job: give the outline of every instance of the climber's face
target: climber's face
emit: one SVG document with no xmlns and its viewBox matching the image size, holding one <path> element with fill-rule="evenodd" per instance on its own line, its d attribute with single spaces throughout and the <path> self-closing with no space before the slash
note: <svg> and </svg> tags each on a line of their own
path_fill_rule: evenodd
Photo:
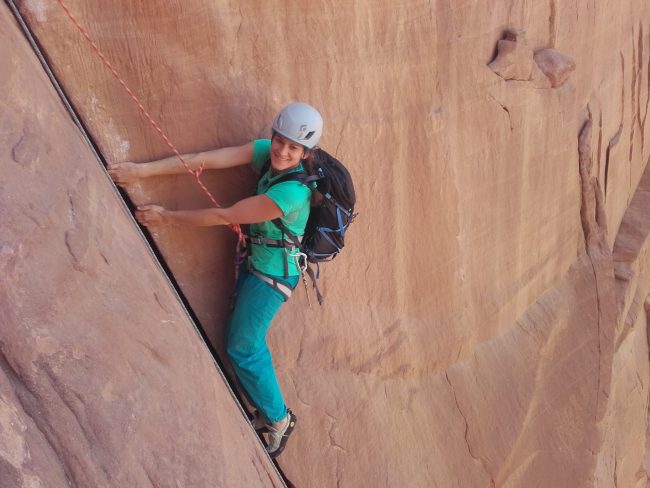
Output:
<svg viewBox="0 0 650 488">
<path fill-rule="evenodd" d="M 283 137 L 279 134 L 275 134 L 272 140 L 271 148 L 270 150 L 271 162 L 273 169 L 277 171 L 282 171 L 290 169 L 299 165 L 300 161 L 306 156 L 304 147 L 303 146 Z"/>
</svg>

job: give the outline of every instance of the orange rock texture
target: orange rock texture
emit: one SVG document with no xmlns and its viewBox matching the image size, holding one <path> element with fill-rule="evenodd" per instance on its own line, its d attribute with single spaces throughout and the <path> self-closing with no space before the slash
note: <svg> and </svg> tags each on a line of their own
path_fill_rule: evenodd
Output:
<svg viewBox="0 0 650 488">
<path fill-rule="evenodd" d="M 304 291 L 296 294 L 278 316 L 268 337 L 283 389 L 300 422 L 278 464 L 297 487 L 436 487 L 645 488 L 648 363 L 650 185 L 647 117 L 650 80 L 650 4 L 641 0 L 625 2 L 445 2 L 149 1 L 108 0 L 98 3 L 69 0 L 70 7 L 181 151 L 190 152 L 268 137 L 273 114 L 287 102 L 302 99 L 321 109 L 326 123 L 322 147 L 346 163 L 356 181 L 359 217 L 349 233 L 345 253 L 323 269 L 324 308 L 308 307 Z M 4 41 L 0 78 L 9 110 L 0 115 L 2 147 L 0 267 L 7 278 L 0 284 L 2 437 L 11 447 L 0 448 L 0 485 L 25 486 L 36 476 L 46 486 L 148 486 L 274 486 L 282 483 L 246 424 L 196 334 L 94 160 L 62 110 L 15 26 L 0 29 Z M 17 2 L 56 76 L 107 161 L 144 161 L 171 154 L 53 0 Z M 151 233 L 167 264 L 217 351 L 221 352 L 233 275 L 234 235 L 227 229 L 166 228 Z M 210 206 L 189 175 L 144 180 L 127 188 L 131 201 L 186 209 Z M 224 206 L 250 193 L 255 176 L 246 169 L 205 174 L 203 179 Z M 4 8 L 3 27 L 13 23 Z"/>
</svg>

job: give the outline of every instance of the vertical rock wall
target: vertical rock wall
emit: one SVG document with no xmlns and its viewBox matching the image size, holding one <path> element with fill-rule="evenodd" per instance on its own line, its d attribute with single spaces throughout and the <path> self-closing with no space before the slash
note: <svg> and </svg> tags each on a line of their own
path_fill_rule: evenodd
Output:
<svg viewBox="0 0 650 488">
<path fill-rule="evenodd" d="M 3 94 L 0 115 L 0 403 L 0 484 L 3 488 L 193 486 L 237 486 L 280 487 L 284 485 L 246 421 L 169 284 L 159 270 L 104 173 L 85 144 L 7 8 L 0 7 L 0 90 Z"/>
<path fill-rule="evenodd" d="M 650 6 L 645 2 L 435 2 L 431 3 L 366 1 L 342 4 L 247 0 L 239 2 L 133 2 L 113 0 L 98 8 L 87 2 L 70 1 L 71 7 L 182 151 L 193 151 L 267 136 L 274 113 L 289 100 L 307 100 L 322 110 L 327 125 L 322 146 L 347 163 L 357 183 L 360 217 L 350 232 L 346 253 L 324 269 L 325 308 L 308 308 L 302 291 L 283 309 L 269 337 L 286 396 L 301 421 L 280 463 L 296 486 L 493 486 L 518 487 L 645 486 L 644 441 L 638 429 L 645 424 L 649 378 L 642 305 L 648 294 L 647 264 L 640 250 L 621 265 L 620 244 L 633 235 L 639 249 L 645 249 L 647 210 L 631 211 L 650 152 L 646 144 L 650 51 Z M 56 0 L 19 2 L 65 89 L 107 159 L 143 161 L 170 154 L 65 17 Z M 217 348 L 221 348 L 231 282 L 233 237 L 227 229 L 165 229 L 153 233 L 170 267 Z M 161 203 L 175 209 L 209 205 L 187 175 L 142 181 L 128 189 L 135 203 Z M 204 179 L 224 205 L 250 192 L 253 175 L 244 170 L 211 174 Z"/>
</svg>

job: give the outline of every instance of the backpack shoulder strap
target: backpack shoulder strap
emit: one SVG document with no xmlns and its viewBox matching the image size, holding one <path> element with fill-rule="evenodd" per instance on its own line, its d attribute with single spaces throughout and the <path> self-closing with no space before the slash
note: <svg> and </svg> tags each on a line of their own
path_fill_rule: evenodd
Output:
<svg viewBox="0 0 650 488">
<path fill-rule="evenodd" d="M 311 189 L 310 183 L 316 181 L 321 178 L 318 176 L 309 176 L 306 172 L 302 171 L 298 172 L 289 173 L 285 175 L 272 182 L 271 186 L 288 181 L 298 181 Z"/>
</svg>

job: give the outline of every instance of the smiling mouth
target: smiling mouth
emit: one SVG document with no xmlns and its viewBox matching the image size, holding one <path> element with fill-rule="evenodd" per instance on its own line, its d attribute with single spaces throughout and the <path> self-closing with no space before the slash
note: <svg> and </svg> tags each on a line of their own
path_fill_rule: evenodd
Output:
<svg viewBox="0 0 650 488">
<path fill-rule="evenodd" d="M 282 162 L 286 162 L 291 161 L 291 158 L 284 158 L 280 156 L 276 155 L 275 154 L 275 159 L 278 161 Z"/>
</svg>

